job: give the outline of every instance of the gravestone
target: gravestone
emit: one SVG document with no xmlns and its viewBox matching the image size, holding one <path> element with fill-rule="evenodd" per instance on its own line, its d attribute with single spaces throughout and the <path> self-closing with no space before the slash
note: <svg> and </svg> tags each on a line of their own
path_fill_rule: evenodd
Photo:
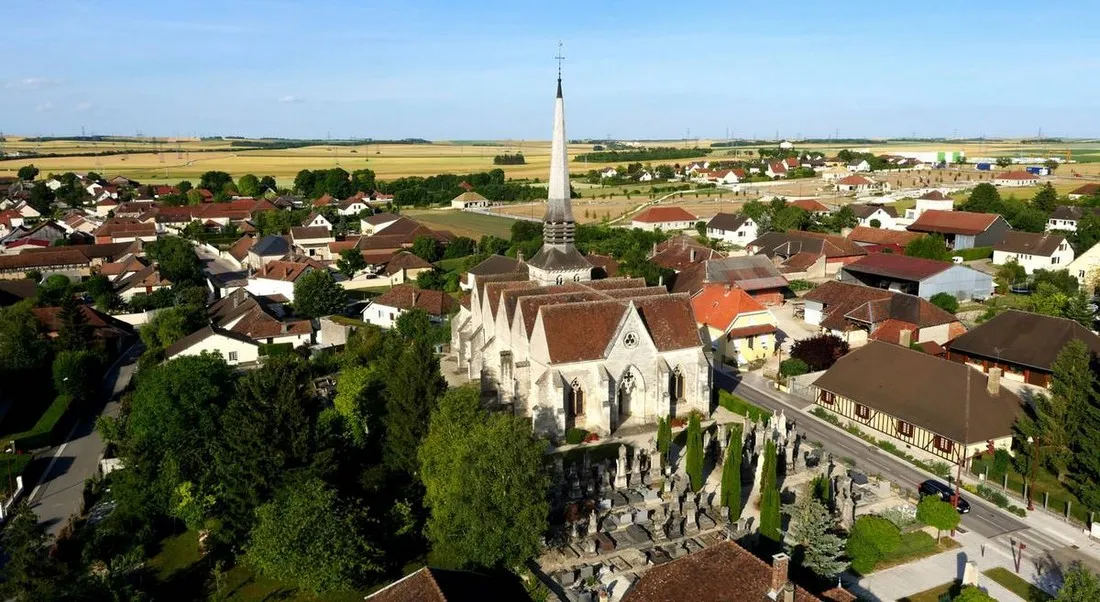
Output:
<svg viewBox="0 0 1100 602">
<path fill-rule="evenodd" d="M 627 472 L 627 453 L 626 446 L 620 443 L 616 466 L 615 485 L 615 489 L 622 489 L 628 487 Z"/>
<path fill-rule="evenodd" d="M 846 530 L 850 530 L 855 521 L 855 503 L 852 497 L 852 481 L 847 475 L 842 473 L 835 478 L 834 485 L 834 504 L 839 517 L 839 521 L 842 528 Z"/>
</svg>

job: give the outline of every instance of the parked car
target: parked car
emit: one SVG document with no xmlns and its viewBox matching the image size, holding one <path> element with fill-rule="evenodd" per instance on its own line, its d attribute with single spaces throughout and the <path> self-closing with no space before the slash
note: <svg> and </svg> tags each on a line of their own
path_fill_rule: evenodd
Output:
<svg viewBox="0 0 1100 602">
<path fill-rule="evenodd" d="M 943 501 L 950 502 L 955 490 L 950 486 L 944 483 L 934 480 L 928 480 L 920 484 L 918 491 L 921 498 L 930 495 L 938 495 Z M 957 511 L 961 514 L 969 513 L 971 508 L 968 502 L 960 496 L 956 507 Z"/>
</svg>

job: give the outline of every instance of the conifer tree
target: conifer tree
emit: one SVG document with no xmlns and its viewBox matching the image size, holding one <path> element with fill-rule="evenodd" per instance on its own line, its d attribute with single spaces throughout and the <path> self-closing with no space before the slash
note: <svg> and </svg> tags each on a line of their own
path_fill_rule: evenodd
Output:
<svg viewBox="0 0 1100 602">
<path fill-rule="evenodd" d="M 742 451 L 741 426 L 734 426 L 731 431 L 723 468 L 720 495 L 720 504 L 728 508 L 730 521 L 737 521 L 741 515 L 741 461 Z"/>
<path fill-rule="evenodd" d="M 775 442 L 768 440 L 765 445 L 764 464 L 762 478 L 760 506 L 761 517 L 760 522 L 760 532 L 762 536 L 776 543 L 781 542 L 781 534 L 780 499 L 777 481 L 777 452 Z"/>
<path fill-rule="evenodd" d="M 697 414 L 692 414 L 689 423 L 687 434 L 686 469 L 693 491 L 697 493 L 703 488 L 703 455 L 702 436 L 700 422 Z"/>
</svg>

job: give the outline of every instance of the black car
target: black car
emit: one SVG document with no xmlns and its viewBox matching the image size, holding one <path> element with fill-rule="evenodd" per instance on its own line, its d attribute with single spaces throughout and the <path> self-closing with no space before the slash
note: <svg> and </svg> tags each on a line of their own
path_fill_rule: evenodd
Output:
<svg viewBox="0 0 1100 602">
<path fill-rule="evenodd" d="M 950 486 L 941 482 L 933 480 L 927 480 L 919 485 L 918 492 L 922 498 L 928 495 L 938 495 L 943 501 L 950 502 L 954 494 L 955 490 Z M 961 514 L 969 513 L 971 508 L 968 502 L 960 496 L 956 507 L 957 511 Z"/>
</svg>

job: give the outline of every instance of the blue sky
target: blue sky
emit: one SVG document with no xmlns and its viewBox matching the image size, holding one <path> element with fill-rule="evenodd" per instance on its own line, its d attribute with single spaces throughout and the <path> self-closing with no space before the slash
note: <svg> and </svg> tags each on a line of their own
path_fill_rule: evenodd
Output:
<svg viewBox="0 0 1100 602">
<path fill-rule="evenodd" d="M 462 139 L 549 138 L 558 39 L 564 43 L 567 127 L 570 137 L 661 138 L 736 136 L 740 137 L 917 136 L 1034 136 L 1100 136 L 1100 31 L 1095 26 L 1095 5 L 1087 2 L 904 3 L 884 2 L 681 3 L 653 2 L 415 1 L 396 2 L 240 0 L 142 1 L 3 0 L 5 60 L 0 61 L 0 131 L 34 135 L 101 134 L 216 135 Z"/>
</svg>

